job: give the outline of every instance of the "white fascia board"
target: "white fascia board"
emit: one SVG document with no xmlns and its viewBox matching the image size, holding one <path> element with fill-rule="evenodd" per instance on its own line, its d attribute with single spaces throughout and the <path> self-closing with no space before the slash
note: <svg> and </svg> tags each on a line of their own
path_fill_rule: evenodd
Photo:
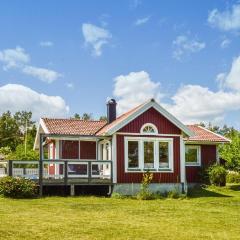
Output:
<svg viewBox="0 0 240 240">
<path fill-rule="evenodd" d="M 225 140 L 229 142 L 231 142 L 231 140 L 225 137 L 224 136 L 214 132 L 204 127 L 200 126 L 197 126 L 200 128 L 215 135 L 219 137 L 224 139 Z"/>
<path fill-rule="evenodd" d="M 117 131 L 133 120 L 146 111 L 150 108 L 152 107 L 165 117 L 171 122 L 184 132 L 186 135 L 190 136 L 194 136 L 194 133 L 187 128 L 187 126 L 186 126 L 178 120 L 171 114 L 168 112 L 162 107 L 157 103 L 154 101 L 150 101 L 145 104 L 139 109 L 128 117 L 115 126 L 109 130 L 108 130 L 107 134 L 110 135 L 114 134 Z"/>
<path fill-rule="evenodd" d="M 39 148 L 40 138 L 40 133 L 49 133 L 49 132 L 43 120 L 43 119 L 40 118 L 39 124 L 37 130 L 36 136 L 35 138 L 34 145 L 33 149 L 36 150 Z"/>
</svg>

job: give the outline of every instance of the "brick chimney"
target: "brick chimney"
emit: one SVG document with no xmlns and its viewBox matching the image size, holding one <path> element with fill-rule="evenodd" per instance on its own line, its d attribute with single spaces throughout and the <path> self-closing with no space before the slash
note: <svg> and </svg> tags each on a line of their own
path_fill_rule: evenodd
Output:
<svg viewBox="0 0 240 240">
<path fill-rule="evenodd" d="M 110 99 L 109 101 L 108 99 L 107 106 L 107 119 L 108 123 L 109 123 L 113 122 L 116 118 L 116 107 L 117 103 L 116 103 L 115 99 Z"/>
</svg>

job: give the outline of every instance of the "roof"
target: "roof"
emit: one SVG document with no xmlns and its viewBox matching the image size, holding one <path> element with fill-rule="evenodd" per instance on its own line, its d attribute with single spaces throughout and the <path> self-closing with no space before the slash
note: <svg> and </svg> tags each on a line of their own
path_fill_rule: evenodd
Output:
<svg viewBox="0 0 240 240">
<path fill-rule="evenodd" d="M 45 118 L 40 118 L 40 127 L 38 130 L 37 137 L 35 140 L 35 146 L 37 146 L 39 140 L 38 136 L 41 131 L 47 134 L 66 135 L 94 136 L 107 136 L 112 135 L 128 123 L 147 110 L 152 107 L 158 111 L 169 120 L 183 131 L 187 136 L 184 140 L 188 142 L 196 143 L 197 142 L 203 143 L 207 142 L 218 143 L 225 143 L 230 142 L 230 140 L 221 135 L 215 133 L 201 126 L 197 125 L 185 125 L 182 123 L 169 113 L 152 99 L 144 103 L 119 116 L 116 120 L 109 124 L 107 124 L 107 121 L 82 120 L 76 119 L 67 119 Z"/>
<path fill-rule="evenodd" d="M 201 126 L 197 125 L 187 125 L 188 128 L 193 132 L 194 132 L 194 136 L 189 137 L 185 138 L 186 141 L 191 142 L 206 142 L 221 143 L 225 143 L 230 142 L 230 140 L 219 134 L 213 132 Z"/>
<path fill-rule="evenodd" d="M 42 121 L 45 126 L 46 130 L 48 134 L 71 135 L 84 135 L 88 136 L 95 135 L 97 131 L 98 131 L 104 126 L 107 124 L 107 121 L 97 121 L 89 120 L 69 119 L 58 119 L 42 118 Z"/>
<path fill-rule="evenodd" d="M 102 135 L 106 133 L 112 128 L 116 126 L 118 125 L 116 124 L 118 124 L 126 119 L 142 107 L 145 104 L 141 104 L 136 107 L 130 110 L 116 118 L 116 120 L 111 123 L 104 126 L 101 130 L 97 132 L 97 135 Z"/>
<path fill-rule="evenodd" d="M 118 131 L 120 129 L 131 121 L 133 120 L 141 114 L 148 110 L 148 109 L 153 108 L 163 115 L 165 117 L 171 122 L 184 132 L 187 136 L 192 136 L 193 134 L 189 128 L 177 119 L 156 102 L 154 99 L 150 99 L 144 103 L 134 108 L 118 117 L 116 120 L 102 128 L 97 134 L 98 135 L 111 135 Z"/>
</svg>

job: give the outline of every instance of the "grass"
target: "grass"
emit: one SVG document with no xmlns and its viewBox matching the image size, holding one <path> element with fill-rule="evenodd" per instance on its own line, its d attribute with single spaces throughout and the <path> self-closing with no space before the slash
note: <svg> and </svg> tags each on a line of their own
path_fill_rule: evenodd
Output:
<svg viewBox="0 0 240 240">
<path fill-rule="evenodd" d="M 0 239 L 50 239 L 69 239 L 67 240 L 76 239 L 176 239 L 180 240 L 195 239 L 240 239 L 240 185 L 233 185 L 224 188 L 210 187 L 206 189 L 198 189 L 191 193 L 191 197 L 184 199 L 172 199 L 143 201 L 131 199 L 120 199 L 93 197 L 48 197 L 40 199 L 26 200 L 17 200 L 4 198 L 0 198 Z"/>
</svg>

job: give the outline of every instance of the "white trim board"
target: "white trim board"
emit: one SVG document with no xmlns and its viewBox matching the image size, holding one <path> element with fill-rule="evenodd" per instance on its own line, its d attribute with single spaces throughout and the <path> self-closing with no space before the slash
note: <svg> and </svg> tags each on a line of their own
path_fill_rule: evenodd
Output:
<svg viewBox="0 0 240 240">
<path fill-rule="evenodd" d="M 174 172 L 174 139 L 172 138 L 164 138 L 144 137 L 131 137 L 125 136 L 124 139 L 124 161 L 125 171 L 126 173 L 139 172 L 143 172 L 147 170 L 151 172 L 172 173 Z M 144 162 L 143 145 L 145 141 L 149 142 L 150 141 L 154 142 L 154 167 L 148 169 L 144 167 Z M 128 168 L 128 142 L 130 142 L 131 141 L 137 141 L 138 143 L 138 167 L 136 168 Z M 161 142 L 168 142 L 169 146 L 168 150 L 169 162 L 169 167 L 165 168 L 160 168 L 159 163 L 159 152 L 158 143 Z"/>
<path fill-rule="evenodd" d="M 141 107 L 125 119 L 119 123 L 108 130 L 107 134 L 110 135 L 111 135 L 116 132 L 123 127 L 146 111 L 152 107 L 166 118 L 176 126 L 183 131 L 186 135 L 190 136 L 194 136 L 194 133 L 187 128 L 189 127 L 186 126 L 177 119 L 171 114 L 162 107 L 157 103 L 156 103 L 154 99 L 152 99 L 146 103 Z"/>
</svg>

